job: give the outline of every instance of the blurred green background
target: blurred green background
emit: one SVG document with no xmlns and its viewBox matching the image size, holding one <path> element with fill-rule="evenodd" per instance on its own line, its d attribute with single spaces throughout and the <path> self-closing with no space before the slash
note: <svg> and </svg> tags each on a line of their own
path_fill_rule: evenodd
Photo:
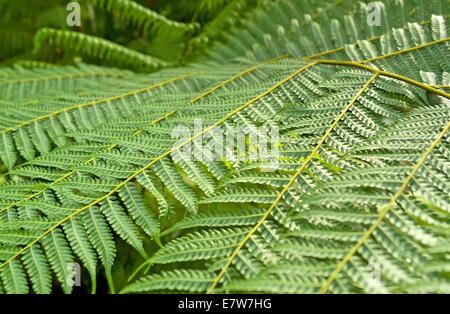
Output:
<svg viewBox="0 0 450 314">
<path fill-rule="evenodd" d="M 227 0 L 134 0 L 135 3 L 172 21 L 195 25 L 189 32 L 165 32 L 154 25 L 140 25 L 139 20 L 131 20 L 120 13 L 115 14 L 106 7 L 111 3 L 105 0 L 94 1 L 86 0 L 78 0 L 81 10 L 81 26 L 68 26 L 66 22 L 67 15 L 72 12 L 66 9 L 70 0 L 0 0 L 0 66 L 10 65 L 19 60 L 36 60 L 60 64 L 69 64 L 80 61 L 80 56 L 57 48 L 33 52 L 33 42 L 34 36 L 39 29 L 46 28 L 75 31 L 106 39 L 134 50 L 168 62 L 182 63 L 199 53 L 201 46 L 192 44 L 200 42 L 194 38 L 207 32 L 209 39 L 216 39 L 224 29 L 236 24 L 238 20 L 233 18 L 233 14 L 241 13 L 260 4 L 258 0 L 251 1 Z M 103 64 L 103 60 L 88 57 L 84 56 L 83 62 Z M 132 1 L 119 1 L 114 2 L 123 3 Z"/>
</svg>

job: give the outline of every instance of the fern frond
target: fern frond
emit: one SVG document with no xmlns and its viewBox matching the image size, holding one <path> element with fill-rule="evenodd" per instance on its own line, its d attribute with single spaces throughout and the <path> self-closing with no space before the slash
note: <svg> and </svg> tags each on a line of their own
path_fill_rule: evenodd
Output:
<svg viewBox="0 0 450 314">
<path fill-rule="evenodd" d="M 84 56 L 107 62 L 106 64 L 127 68 L 131 68 L 138 71 L 153 71 L 169 65 L 167 62 L 141 53 L 101 38 L 72 31 L 59 30 L 48 28 L 43 28 L 36 33 L 34 39 L 34 52 L 42 51 L 44 46 L 59 47 L 69 54 L 78 53 Z"/>
<path fill-rule="evenodd" d="M 199 24 L 192 23 L 188 24 L 170 20 L 163 15 L 142 6 L 134 1 L 128 0 L 90 0 L 90 3 L 99 8 L 104 9 L 113 15 L 125 20 L 129 23 L 138 28 L 143 27 L 153 33 L 159 33 L 160 36 L 171 36 L 171 33 L 176 32 L 174 33 L 180 32 L 184 33 L 188 32 L 192 32 L 199 28 Z"/>
<path fill-rule="evenodd" d="M 68 89 L 73 88 L 86 87 L 86 83 L 91 82 L 87 80 L 82 80 L 79 78 L 96 78 L 100 80 L 104 77 L 114 77 L 121 78 L 132 74 L 124 70 L 120 71 L 114 69 L 82 64 L 78 64 L 77 67 L 67 67 L 63 68 L 52 65 L 47 67 L 30 69 L 17 66 L 14 72 L 14 77 L 6 77 L 0 79 L 0 89 L 2 93 L 2 99 L 11 99 L 26 98 L 42 89 Z"/>
<path fill-rule="evenodd" d="M 121 77 L 73 77 L 73 81 L 82 81 L 67 94 L 53 89 L 25 94 L 22 86 L 37 86 L 47 81 L 54 69 L 37 69 L 26 74 L 19 68 L 4 72 L 10 94 L 1 103 L 0 155 L 7 169 L 7 182 L 0 185 L 0 289 L 8 292 L 49 291 L 53 274 L 65 292 L 69 292 L 67 265 L 78 259 L 88 271 L 95 291 L 97 263 L 103 264 L 110 291 L 135 292 L 319 292 L 346 293 L 445 292 L 448 268 L 449 206 L 448 166 L 449 152 L 448 130 L 450 119 L 448 85 L 448 44 L 444 0 L 432 8 L 426 0 L 382 2 L 383 27 L 368 28 L 365 17 L 366 2 L 332 6 L 331 0 L 323 2 L 323 8 L 285 0 L 278 5 L 268 2 L 265 10 L 256 9 L 243 24 L 244 30 L 227 36 L 231 47 L 218 44 L 200 65 L 157 72 L 150 75 L 136 75 L 116 70 Z M 250 137 L 240 146 L 227 147 L 217 159 L 203 160 L 194 149 L 225 142 L 217 133 L 250 128 L 269 138 L 269 126 L 277 126 L 275 158 L 245 159 L 257 145 Z M 149 266 L 150 274 L 124 288 L 113 281 L 112 268 L 118 251 L 114 237 L 120 238 L 144 258 L 142 266 Z M 72 77 L 50 86 L 71 86 Z M 380 267 L 380 278 L 371 277 L 373 267 Z M 177 139 L 172 135 L 181 125 L 184 135 Z M 143 245 L 148 237 L 161 245 Z M 395 13 L 395 21 L 387 17 L 388 9 Z M 38 102 L 24 105 L 34 95 Z"/>
</svg>

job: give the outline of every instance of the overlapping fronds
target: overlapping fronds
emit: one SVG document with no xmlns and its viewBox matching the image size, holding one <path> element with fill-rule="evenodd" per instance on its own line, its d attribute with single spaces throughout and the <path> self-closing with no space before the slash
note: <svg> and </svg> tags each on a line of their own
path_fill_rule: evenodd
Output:
<svg viewBox="0 0 450 314">
<path fill-rule="evenodd" d="M 239 36 L 234 32 L 232 48 L 212 50 L 209 58 L 212 63 L 239 56 L 245 62 L 211 66 L 209 62 L 189 67 L 166 70 L 147 75 L 131 75 L 127 71 L 110 70 L 110 75 L 94 75 L 98 67 L 63 68 L 50 79 L 55 69 L 17 70 L 5 71 L 4 88 L 8 96 L 0 106 L 13 106 L 14 98 L 37 98 L 39 107 L 29 103 L 16 111 L 4 110 L 0 142 L 0 156 L 7 169 L 8 181 L 0 186 L 0 291 L 49 293 L 54 276 L 66 293 L 73 288 L 67 284 L 67 265 L 78 260 L 88 271 L 95 292 L 97 268 L 103 265 L 111 292 L 224 292 L 321 293 L 372 292 L 449 292 L 448 261 L 450 214 L 448 181 L 450 109 L 448 89 L 450 66 L 445 0 L 433 2 L 433 11 L 422 1 L 395 1 L 397 20 L 385 18 L 380 28 L 335 36 L 342 39 L 330 41 L 325 29 L 334 17 L 330 31 L 357 29 L 355 22 L 366 3 L 355 3 L 352 11 L 327 1 L 324 8 L 305 12 L 296 1 L 267 2 L 267 11 L 256 10 Z M 202 148 L 222 141 L 215 131 L 237 129 L 258 129 L 276 153 L 272 158 L 247 158 L 261 146 L 248 136 L 242 146 L 227 146 L 221 158 L 210 158 Z M 142 266 L 133 274 L 136 280 L 126 287 L 116 287 L 111 270 L 117 255 L 116 241 L 119 237 L 142 256 Z M 23 92 L 25 86 L 50 85 L 48 91 Z M 73 92 L 56 92 L 60 86 L 69 86 Z M 314 45 L 307 38 L 321 38 Z M 269 130 L 276 125 L 278 137 Z M 385 13 L 388 3 L 380 2 Z M 286 32 L 282 23 L 291 25 Z"/>
<path fill-rule="evenodd" d="M 395 28 L 400 33 L 404 29 L 414 28 L 418 25 L 428 25 L 431 21 L 432 13 L 448 19 L 447 4 L 441 1 L 418 0 L 402 1 L 381 1 L 375 2 L 380 14 L 380 25 L 368 25 L 368 4 L 374 1 L 369 1 L 354 3 L 355 9 L 349 10 L 349 1 L 327 1 L 318 7 L 314 1 L 286 1 L 268 2 L 261 8 L 256 10 L 242 20 L 242 26 L 237 27 L 227 35 L 225 40 L 215 43 L 214 47 L 207 52 L 207 58 L 200 60 L 220 62 L 244 56 L 253 60 L 264 60 L 280 55 L 288 53 L 295 57 L 325 57 L 335 59 L 346 59 L 343 46 L 356 43 L 360 40 L 377 40 L 382 34 L 390 34 Z M 416 40 L 424 40 L 420 35 L 409 39 Z M 389 45 L 384 47 L 388 53 L 391 49 Z"/>
</svg>

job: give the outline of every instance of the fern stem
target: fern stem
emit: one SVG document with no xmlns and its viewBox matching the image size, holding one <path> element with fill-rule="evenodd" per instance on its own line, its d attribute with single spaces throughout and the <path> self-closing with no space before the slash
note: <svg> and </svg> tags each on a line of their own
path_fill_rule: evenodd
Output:
<svg viewBox="0 0 450 314">
<path fill-rule="evenodd" d="M 320 57 L 326 56 L 332 54 L 345 50 L 345 46 L 343 46 L 330 50 L 322 52 L 303 58 L 303 59 L 307 60 L 314 59 Z M 383 35 L 378 35 L 367 40 L 371 42 L 381 39 Z M 426 25 L 431 23 L 431 20 L 430 20 L 420 23 L 420 25 Z M 359 42 L 356 42 L 351 45 L 359 46 Z M 411 28 L 409 26 L 401 28 L 407 30 Z M 446 19 L 450 17 L 450 15 L 447 15 L 443 18 L 447 18 Z"/>
<path fill-rule="evenodd" d="M 380 209 L 380 213 L 377 220 L 366 232 L 361 238 L 350 250 L 343 260 L 338 264 L 336 268 L 322 286 L 319 293 L 323 294 L 326 293 L 330 285 L 336 278 L 340 272 L 346 264 L 358 250 L 368 239 L 371 235 L 381 223 L 388 213 L 405 190 L 412 179 L 419 169 L 424 163 L 427 158 L 442 139 L 450 128 L 450 120 L 427 150 L 422 156 L 419 161 L 414 167 L 408 176 L 403 182 L 400 188 L 391 199 L 389 203 L 385 206 Z"/>
<path fill-rule="evenodd" d="M 105 274 L 108 284 L 108 288 L 109 286 L 110 292 L 111 294 L 115 294 L 116 293 L 115 291 L 114 284 L 111 273 L 109 270 L 108 272 L 105 268 Z"/>
<path fill-rule="evenodd" d="M 142 270 L 146 265 L 147 267 L 144 273 L 148 272 L 149 268 L 153 265 L 152 264 L 150 259 L 148 259 L 138 267 L 136 269 L 130 276 L 128 279 L 129 282 L 133 280 L 133 278 L 140 272 L 138 271 Z"/>
<path fill-rule="evenodd" d="M 27 106 L 39 103 L 39 100 L 30 100 L 32 101 L 27 101 L 27 102 L 20 104 L 23 106 Z"/>
<path fill-rule="evenodd" d="M 91 294 L 94 294 L 92 295 L 96 294 L 97 288 L 97 283 L 95 279 L 92 280 L 92 285 Z"/>
<path fill-rule="evenodd" d="M 442 39 L 431 42 L 421 45 L 413 47 L 399 51 L 380 56 L 369 59 L 367 59 L 363 61 L 357 62 L 360 63 L 367 63 L 377 61 L 381 59 L 390 57 L 405 53 L 410 52 L 428 47 L 438 44 L 446 42 L 450 40 L 450 36 L 446 38 Z"/>
<path fill-rule="evenodd" d="M 438 88 L 446 89 L 450 89 L 450 85 L 430 85 L 431 87 Z"/>
<path fill-rule="evenodd" d="M 222 269 L 207 292 L 209 294 L 213 293 L 215 288 L 225 274 L 234 259 L 246 243 L 268 218 L 272 211 L 297 178 L 306 167 L 316 154 L 319 149 L 325 141 L 342 118 L 354 104 L 357 100 L 369 86 L 378 76 L 380 72 L 376 72 L 365 84 L 334 121 L 330 127 L 310 154 L 304 161 L 301 166 L 291 178 L 288 183 L 278 195 L 274 202 L 273 202 L 259 222 L 254 226 L 242 241 L 241 241 L 228 260 L 226 264 Z"/>
<path fill-rule="evenodd" d="M 379 73 L 379 75 L 388 77 L 403 81 L 412 85 L 416 86 L 433 93 L 438 94 L 446 98 L 450 98 L 450 94 L 432 87 L 431 86 L 397 74 L 380 70 L 357 62 L 348 61 L 326 60 L 317 60 L 316 62 L 321 64 L 336 65 L 348 66 L 361 68 L 372 72 Z"/>
<path fill-rule="evenodd" d="M 264 65 L 270 64 L 289 57 L 290 55 L 291 54 L 286 54 L 281 56 L 280 56 L 267 60 L 263 61 L 263 62 L 249 68 L 240 73 L 237 74 L 216 86 L 206 92 L 202 94 L 190 101 L 190 104 L 194 103 L 203 98 L 207 96 L 226 85 L 235 80 L 243 76 L 244 75 L 254 71 L 258 69 Z"/>
<path fill-rule="evenodd" d="M 34 78 L 30 78 L 18 79 L 0 82 L 0 85 L 5 85 L 22 83 L 42 81 L 57 80 L 65 79 L 70 78 L 93 77 L 103 76 L 106 77 L 114 77 L 121 78 L 124 76 L 121 74 L 110 73 L 94 72 L 89 72 L 87 73 L 79 73 L 59 75 L 49 76 L 43 76 Z"/>
</svg>

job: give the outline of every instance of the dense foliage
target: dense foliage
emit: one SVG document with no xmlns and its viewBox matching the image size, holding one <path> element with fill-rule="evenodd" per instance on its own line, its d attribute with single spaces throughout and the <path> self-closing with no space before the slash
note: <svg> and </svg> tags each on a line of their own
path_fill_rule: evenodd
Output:
<svg viewBox="0 0 450 314">
<path fill-rule="evenodd" d="M 450 58 L 448 0 L 351 1 L 347 0 L 219 0 L 180 1 L 80 0 L 82 26 L 70 27 L 66 22 L 68 1 L 4 1 L 0 3 L 3 20 L 0 25 L 0 249 L 0 293 L 102 292 L 143 293 L 189 292 L 204 293 L 450 293 L 450 140 L 447 132 L 450 127 Z M 264 148 L 250 138 L 217 160 L 196 157 L 194 148 L 221 143 L 214 130 L 228 131 L 237 128 L 258 129 L 259 135 L 270 140 L 277 157 L 251 160 L 245 157 Z M 82 287 L 73 287 L 70 281 L 73 262 L 82 265 Z M 367 22 L 373 2 L 380 13 L 379 26 Z M 172 134 L 181 125 L 190 132 L 181 140 Z"/>
</svg>

